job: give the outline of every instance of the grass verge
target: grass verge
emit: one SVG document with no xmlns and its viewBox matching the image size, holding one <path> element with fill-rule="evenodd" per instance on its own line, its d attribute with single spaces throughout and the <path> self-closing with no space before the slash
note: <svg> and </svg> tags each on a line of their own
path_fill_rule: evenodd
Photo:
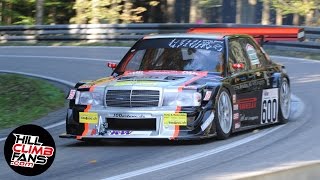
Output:
<svg viewBox="0 0 320 180">
<path fill-rule="evenodd" d="M 28 123 L 34 120 L 44 116 L 53 111 L 59 108 L 64 106 L 64 93 L 59 89 L 53 85 L 43 80 L 25 77 L 20 75 L 4 74 L 0 74 L 0 82 L 1 86 L 0 91 L 0 129 L 2 129 L 19 125 Z"/>
</svg>

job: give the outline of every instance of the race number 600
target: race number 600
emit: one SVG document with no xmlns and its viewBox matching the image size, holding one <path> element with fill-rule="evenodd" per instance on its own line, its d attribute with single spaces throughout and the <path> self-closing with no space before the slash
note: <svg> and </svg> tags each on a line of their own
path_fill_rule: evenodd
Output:
<svg viewBox="0 0 320 180">
<path fill-rule="evenodd" d="M 262 107 L 262 124 L 273 122 L 276 122 L 277 120 L 277 114 L 278 106 L 277 99 L 271 99 L 267 100 L 263 100 Z"/>
</svg>

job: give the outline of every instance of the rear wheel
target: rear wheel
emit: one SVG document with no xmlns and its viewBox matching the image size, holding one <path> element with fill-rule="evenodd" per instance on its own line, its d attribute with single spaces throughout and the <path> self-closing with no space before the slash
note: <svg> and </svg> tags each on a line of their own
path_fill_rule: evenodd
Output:
<svg viewBox="0 0 320 180">
<path fill-rule="evenodd" d="M 232 105 L 229 94 L 225 88 L 223 88 L 220 93 L 218 97 L 216 113 L 215 122 L 216 130 L 218 139 L 227 139 L 231 133 L 233 121 L 232 118 L 233 113 L 232 109 Z"/>
<path fill-rule="evenodd" d="M 287 79 L 285 78 L 283 78 L 279 89 L 279 121 L 282 125 L 283 124 L 287 123 L 290 116 L 291 104 L 291 92 L 289 83 Z"/>
</svg>

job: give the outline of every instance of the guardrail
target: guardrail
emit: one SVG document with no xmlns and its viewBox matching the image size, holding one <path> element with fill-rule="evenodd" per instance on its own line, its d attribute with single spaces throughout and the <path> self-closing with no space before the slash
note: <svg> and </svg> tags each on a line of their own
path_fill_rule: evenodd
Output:
<svg viewBox="0 0 320 180">
<path fill-rule="evenodd" d="M 138 39 L 147 34 L 177 33 L 186 32 L 187 29 L 195 27 L 252 27 L 263 26 L 261 25 L 251 25 L 229 24 L 217 24 L 213 23 L 205 24 L 184 24 L 172 23 L 170 24 L 92 24 L 70 25 L 46 25 L 24 26 L 0 26 L 0 43 L 9 42 L 25 42 L 58 41 L 84 41 L 95 42 L 118 41 L 133 41 Z M 320 28 L 312 27 L 304 27 L 306 35 L 306 42 L 278 42 L 270 44 L 271 45 L 295 47 L 305 48 L 320 49 Z M 277 27 L 275 26 L 267 26 L 270 27 Z"/>
</svg>

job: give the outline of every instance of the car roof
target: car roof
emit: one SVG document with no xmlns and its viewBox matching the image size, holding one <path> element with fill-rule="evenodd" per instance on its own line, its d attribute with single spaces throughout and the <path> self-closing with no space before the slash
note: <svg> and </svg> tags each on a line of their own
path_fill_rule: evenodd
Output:
<svg viewBox="0 0 320 180">
<path fill-rule="evenodd" d="M 211 39 L 224 39 L 225 35 L 226 34 L 218 33 L 209 33 L 211 34 L 205 33 L 175 33 L 171 34 L 162 34 L 152 35 L 148 35 L 142 38 L 145 39 L 154 39 L 171 38 L 194 38 Z"/>
</svg>

